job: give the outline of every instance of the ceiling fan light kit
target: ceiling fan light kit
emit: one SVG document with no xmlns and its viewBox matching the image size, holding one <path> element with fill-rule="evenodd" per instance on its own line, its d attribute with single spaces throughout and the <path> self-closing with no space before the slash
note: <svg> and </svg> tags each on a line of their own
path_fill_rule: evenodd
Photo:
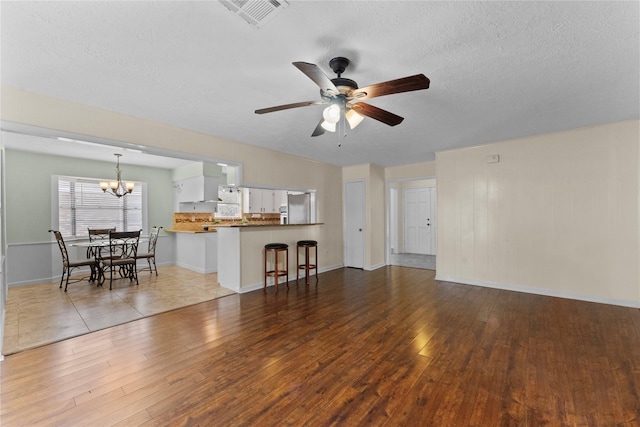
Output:
<svg viewBox="0 0 640 427">
<path fill-rule="evenodd" d="M 330 79 L 317 65 L 304 62 L 292 62 L 295 66 L 319 86 L 321 101 L 307 101 L 255 110 L 256 115 L 313 105 L 324 105 L 329 104 L 323 111 L 322 117 L 311 137 L 322 135 L 326 131 L 335 132 L 340 119 L 347 122 L 352 130 L 361 123 L 365 117 L 369 117 L 391 126 L 396 126 L 405 119 L 392 113 L 361 101 L 376 97 L 412 91 L 428 89 L 430 81 L 424 74 L 420 74 L 383 82 L 360 88 L 355 81 L 342 77 L 342 73 L 346 70 L 349 64 L 349 59 L 342 57 L 335 57 L 329 63 L 330 68 L 337 74 L 336 78 Z"/>
<path fill-rule="evenodd" d="M 352 109 L 349 109 L 345 114 L 346 119 L 349 124 L 351 129 L 353 129 L 357 126 L 364 120 L 364 116 L 361 115 L 357 113 Z"/>
</svg>

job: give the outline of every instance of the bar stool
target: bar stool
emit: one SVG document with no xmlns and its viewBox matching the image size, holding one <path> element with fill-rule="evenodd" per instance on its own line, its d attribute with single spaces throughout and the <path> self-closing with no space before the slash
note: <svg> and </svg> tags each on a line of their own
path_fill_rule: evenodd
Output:
<svg viewBox="0 0 640 427">
<path fill-rule="evenodd" d="M 305 284 L 309 284 L 309 270 L 315 270 L 316 284 L 318 280 L 317 273 L 317 241 L 313 240 L 301 240 L 297 242 L 296 254 L 297 274 L 296 282 L 299 280 L 299 273 L 300 269 L 305 270 Z M 299 258 L 299 252 L 301 248 L 304 248 L 304 263 L 301 264 Z M 313 260 L 313 264 L 310 263 L 310 248 L 314 248 Z"/>
<path fill-rule="evenodd" d="M 265 245 L 264 250 L 264 289 L 266 290 L 268 277 L 273 277 L 276 289 L 277 291 L 279 277 L 286 276 L 286 283 L 288 288 L 288 245 L 283 243 L 270 243 Z M 284 252 L 285 258 L 285 269 L 280 271 L 279 267 L 278 256 L 282 252 Z M 268 270 L 267 266 L 269 254 L 274 254 L 274 260 L 272 265 L 272 269 Z"/>
</svg>

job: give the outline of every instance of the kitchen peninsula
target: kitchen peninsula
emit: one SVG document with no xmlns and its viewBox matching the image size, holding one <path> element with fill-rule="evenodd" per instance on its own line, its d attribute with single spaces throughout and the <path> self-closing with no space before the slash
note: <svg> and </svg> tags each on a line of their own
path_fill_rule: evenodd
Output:
<svg viewBox="0 0 640 427">
<path fill-rule="evenodd" d="M 221 286 L 239 293 L 247 292 L 262 288 L 264 283 L 263 262 L 263 250 L 265 244 L 275 242 L 289 244 L 289 280 L 295 280 L 297 267 L 295 260 L 296 243 L 300 240 L 317 240 L 319 248 L 326 247 L 323 243 L 324 231 L 324 224 L 320 223 L 302 224 L 249 224 L 243 225 L 220 226 L 217 230 L 219 248 L 218 255 L 218 281 Z M 321 259 L 322 253 L 320 248 L 317 255 Z"/>
<path fill-rule="evenodd" d="M 242 218 L 215 218 L 215 214 L 207 213 L 199 213 L 175 212 L 173 226 L 164 231 L 175 234 L 176 250 L 176 265 L 204 274 L 217 272 L 219 285 L 237 292 L 246 292 L 261 288 L 263 284 L 263 249 L 265 244 L 272 242 L 288 243 L 289 247 L 289 279 L 295 278 L 296 270 L 295 259 L 296 241 L 301 240 L 317 240 L 321 248 L 323 223 L 301 224 L 280 224 L 280 214 L 247 214 Z"/>
<path fill-rule="evenodd" d="M 296 280 L 296 243 L 300 240 L 315 240 L 319 242 L 318 257 L 322 259 L 322 248 L 330 245 L 323 245 L 324 224 L 316 222 L 316 204 L 315 189 L 300 190 L 269 188 L 239 187 L 235 186 L 237 172 L 218 164 L 196 163 L 175 169 L 172 176 L 175 192 L 175 209 L 172 227 L 164 230 L 175 235 L 176 265 L 204 274 L 218 272 L 217 278 L 220 285 L 236 292 L 246 292 L 260 288 L 264 285 L 264 270 L 263 251 L 265 244 L 276 242 L 289 244 L 289 280 Z"/>
<path fill-rule="evenodd" d="M 173 216 L 173 226 L 164 231 L 175 234 L 176 265 L 202 274 L 214 273 L 218 271 L 218 241 L 217 228 L 240 225 L 244 222 L 249 224 L 249 218 L 229 218 L 215 219 L 215 214 L 207 212 L 176 212 Z M 279 214 L 260 214 L 260 218 L 251 218 L 251 225 L 255 226 L 271 224 L 279 224 Z"/>
</svg>

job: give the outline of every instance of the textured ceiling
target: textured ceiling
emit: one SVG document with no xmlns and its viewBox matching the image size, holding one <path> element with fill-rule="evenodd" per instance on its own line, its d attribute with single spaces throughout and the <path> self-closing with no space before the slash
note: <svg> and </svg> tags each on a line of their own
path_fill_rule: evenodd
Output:
<svg viewBox="0 0 640 427">
<path fill-rule="evenodd" d="M 389 166 L 432 160 L 436 151 L 640 117 L 640 38 L 638 30 L 640 2 L 543 2 L 293 1 L 259 29 L 248 24 L 216 1 L 142 2 L 1 2 L 1 82 L 5 85 L 339 165 L 373 163 Z M 317 64 L 333 79 L 328 62 L 334 56 L 346 56 L 353 62 L 343 75 L 362 86 L 424 72 L 431 80 L 431 89 L 371 99 L 369 103 L 404 117 L 404 122 L 393 128 L 369 118 L 346 136 L 331 134 L 310 138 L 322 112 L 320 105 L 256 116 L 254 109 L 320 98 L 318 87 L 290 63 L 298 60 Z"/>
</svg>

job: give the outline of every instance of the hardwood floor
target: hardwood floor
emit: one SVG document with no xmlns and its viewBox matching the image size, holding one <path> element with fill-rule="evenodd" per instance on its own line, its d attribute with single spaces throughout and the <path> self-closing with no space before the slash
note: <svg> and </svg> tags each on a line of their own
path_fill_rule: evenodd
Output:
<svg viewBox="0 0 640 427">
<path fill-rule="evenodd" d="M 370 272 L 345 268 L 320 274 L 318 286 L 290 283 L 290 287 L 230 296 L 141 319 L 90 334 L 11 355 L 1 363 L 1 425 L 124 425 L 257 426 L 304 425 L 541 426 L 640 426 L 640 310 L 435 281 L 433 271 L 391 266 Z"/>
</svg>

